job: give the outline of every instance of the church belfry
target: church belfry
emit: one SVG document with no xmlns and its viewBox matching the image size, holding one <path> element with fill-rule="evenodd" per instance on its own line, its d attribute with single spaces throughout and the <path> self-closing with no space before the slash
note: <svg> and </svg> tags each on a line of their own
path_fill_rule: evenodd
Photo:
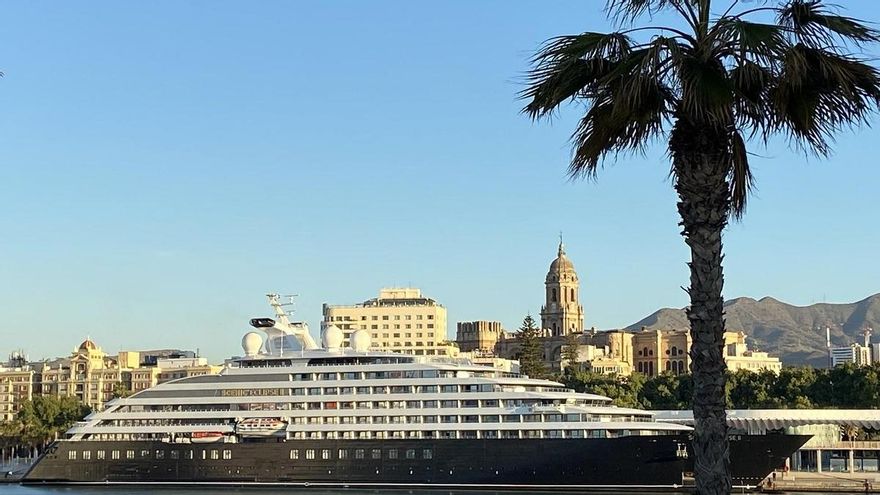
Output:
<svg viewBox="0 0 880 495">
<path fill-rule="evenodd" d="M 573 264 L 566 256 L 564 245 L 560 237 L 557 257 L 551 264 L 545 280 L 545 303 L 542 307 L 541 312 L 542 328 L 548 330 L 551 336 L 563 336 L 573 332 L 583 332 L 584 319 L 583 308 L 579 301 L 579 284 L 578 277 Z"/>
</svg>

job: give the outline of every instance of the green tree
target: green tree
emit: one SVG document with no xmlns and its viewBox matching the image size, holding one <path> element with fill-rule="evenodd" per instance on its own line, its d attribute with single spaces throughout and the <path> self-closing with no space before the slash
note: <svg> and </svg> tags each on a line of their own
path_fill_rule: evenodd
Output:
<svg viewBox="0 0 880 495">
<path fill-rule="evenodd" d="M 821 156 L 827 154 L 835 131 L 864 122 L 880 103 L 880 74 L 852 48 L 880 40 L 876 31 L 854 19 L 833 13 L 822 0 L 787 0 L 740 7 L 736 0 L 607 0 L 608 14 L 622 24 L 622 30 L 610 33 L 589 32 L 549 39 L 535 54 L 522 97 L 528 101 L 523 111 L 534 119 L 550 116 L 566 102 L 573 101 L 586 110 L 572 136 L 573 150 L 569 171 L 573 177 L 594 177 L 605 157 L 619 153 L 644 150 L 653 140 L 665 139 L 672 162 L 671 174 L 678 197 L 681 231 L 691 252 L 688 318 L 691 323 L 694 391 L 696 492 L 703 494 L 729 493 L 731 489 L 725 403 L 722 234 L 731 216 L 738 219 L 744 212 L 752 181 L 746 143 L 749 136 L 765 141 L 780 133 L 799 146 Z M 671 11 L 677 19 L 675 26 L 629 27 L 636 19 L 662 11 Z"/>
<path fill-rule="evenodd" d="M 35 396 L 32 400 L 24 402 L 15 419 L 21 424 L 21 443 L 32 446 L 41 446 L 56 438 L 76 422 L 84 418 L 90 411 L 89 407 L 83 404 L 73 397 Z"/>
<path fill-rule="evenodd" d="M 541 332 L 531 315 L 527 314 L 517 334 L 517 340 L 519 344 L 519 350 L 520 372 L 525 375 L 535 378 L 546 377 L 547 371 L 544 362 L 543 344 L 540 339 L 541 337 Z"/>
<path fill-rule="evenodd" d="M 113 398 L 122 398 L 130 396 L 133 392 L 122 382 L 118 382 L 114 384 L 114 385 L 112 394 Z"/>
<path fill-rule="evenodd" d="M 567 367 L 577 367 L 578 365 L 580 346 L 580 339 L 579 341 L 580 334 L 574 333 L 570 333 L 565 336 L 564 345 L 562 353 L 562 359 L 567 362 Z"/>
</svg>

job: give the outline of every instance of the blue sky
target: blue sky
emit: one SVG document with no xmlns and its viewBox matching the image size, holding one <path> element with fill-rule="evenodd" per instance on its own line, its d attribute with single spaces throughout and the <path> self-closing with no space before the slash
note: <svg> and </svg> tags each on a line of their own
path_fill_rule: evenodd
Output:
<svg viewBox="0 0 880 495">
<path fill-rule="evenodd" d="M 678 232 L 675 199 L 662 146 L 606 165 L 597 182 L 570 182 L 566 176 L 567 140 L 579 111 L 571 107 L 551 123 L 534 124 L 520 115 L 516 93 L 530 53 L 552 35 L 610 29 L 597 1 L 520 2 L 236 2 L 175 0 L 158 2 L 19 2 L 2 4 L 0 164 L 0 330 L 2 355 L 21 347 L 34 358 L 62 355 L 89 335 L 108 351 L 143 348 L 196 348 L 215 361 L 237 352 L 249 317 L 268 314 L 265 292 L 299 293 L 299 314 L 317 332 L 322 303 L 352 304 L 374 296 L 381 286 L 416 286 L 448 307 L 451 336 L 455 320 L 496 319 L 514 330 L 526 312 L 539 312 L 544 280 L 561 229 L 581 278 L 587 327 L 611 328 L 629 325 L 658 308 L 685 306 L 688 253 Z M 759 186 L 743 223 L 733 225 L 726 234 L 726 296 L 776 297 L 795 304 L 854 301 L 879 291 L 877 129 L 841 134 L 830 160 L 808 158 L 777 143 L 752 160 Z M 880 18 L 877 3 L 847 0 L 849 14 L 872 20 Z"/>
</svg>

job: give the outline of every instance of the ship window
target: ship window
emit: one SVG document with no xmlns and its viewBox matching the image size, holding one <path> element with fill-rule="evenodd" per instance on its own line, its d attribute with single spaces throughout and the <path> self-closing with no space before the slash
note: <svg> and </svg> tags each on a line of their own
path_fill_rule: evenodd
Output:
<svg viewBox="0 0 880 495">
<path fill-rule="evenodd" d="M 342 374 L 342 379 L 345 380 L 355 380 L 360 379 L 360 373 L 358 372 L 346 372 Z"/>
<path fill-rule="evenodd" d="M 311 402 L 307 404 L 307 409 L 310 410 L 320 410 L 321 408 L 321 403 L 319 402 Z"/>
<path fill-rule="evenodd" d="M 358 459 L 364 459 L 365 455 L 365 450 L 363 449 L 355 449 L 355 458 Z"/>
<path fill-rule="evenodd" d="M 177 450 L 172 450 L 170 453 L 170 459 L 172 459 L 176 460 L 180 458 L 180 452 Z"/>
<path fill-rule="evenodd" d="M 77 452 L 74 450 L 70 450 L 68 453 L 68 459 L 71 460 L 76 460 L 77 458 Z"/>
<path fill-rule="evenodd" d="M 478 407 L 478 401 L 476 400 L 465 400 L 461 402 L 461 406 L 464 407 L 469 408 L 473 408 Z"/>
<path fill-rule="evenodd" d="M 541 438 L 541 431 L 539 430 L 524 430 L 523 433 L 524 438 Z"/>
<path fill-rule="evenodd" d="M 398 457 L 398 450 L 396 449 L 389 449 L 388 452 L 388 458 L 391 459 L 397 459 Z"/>
<path fill-rule="evenodd" d="M 156 450 L 155 453 L 155 459 L 159 460 L 164 459 L 164 450 Z"/>
<path fill-rule="evenodd" d="M 338 452 L 338 458 L 341 459 L 347 459 L 348 457 L 348 450 L 344 449 L 339 449 Z"/>
<path fill-rule="evenodd" d="M 490 431 L 481 431 L 479 435 L 483 438 L 498 438 L 498 434 L 497 431 L 493 430 L 488 430 Z"/>
<path fill-rule="evenodd" d="M 322 449 L 322 456 L 321 454 L 322 459 L 330 459 L 330 450 L 328 449 Z"/>
<path fill-rule="evenodd" d="M 423 407 L 426 408 L 436 408 L 438 403 L 436 400 L 429 400 L 423 402 Z"/>
<path fill-rule="evenodd" d="M 484 400 L 483 403 L 483 407 L 498 407 L 500 402 L 496 399 L 492 399 L 490 400 Z"/>
<path fill-rule="evenodd" d="M 140 458 L 145 458 L 149 457 L 149 451 L 147 450 L 141 450 L 140 453 Z"/>
<path fill-rule="evenodd" d="M 465 423 L 477 423 L 479 422 L 478 417 L 477 415 L 464 415 L 466 416 L 462 416 L 462 422 Z"/>
<path fill-rule="evenodd" d="M 90 460 L 91 458 L 91 451 L 83 451 L 82 454 L 82 459 L 85 460 Z"/>
<path fill-rule="evenodd" d="M 372 449 L 371 452 L 371 458 L 374 459 L 381 459 L 381 450 L 379 449 Z"/>
<path fill-rule="evenodd" d="M 438 387 L 435 385 L 429 385 L 427 386 L 422 386 L 421 388 L 421 392 L 424 393 L 435 393 L 438 391 Z"/>
<path fill-rule="evenodd" d="M 310 449 L 306 450 L 306 459 L 315 459 L 315 450 L 313 449 Z"/>
<path fill-rule="evenodd" d="M 321 373 L 320 375 L 320 379 L 323 380 L 328 380 L 333 381 L 337 380 L 337 374 L 335 373 Z"/>
<path fill-rule="evenodd" d="M 483 416 L 482 421 L 484 423 L 498 423 L 500 419 L 498 415 L 485 415 L 487 416 Z"/>
<path fill-rule="evenodd" d="M 309 388 L 308 390 L 308 394 L 311 395 L 321 395 L 321 388 L 315 387 L 313 388 Z"/>
<path fill-rule="evenodd" d="M 423 459 L 432 459 L 433 456 L 432 449 L 423 449 Z"/>
<path fill-rule="evenodd" d="M 370 387 L 362 386 L 360 387 L 356 387 L 356 390 L 357 394 L 370 394 Z"/>
<path fill-rule="evenodd" d="M 218 450 L 212 448 L 210 457 L 212 460 L 216 460 L 219 459 L 219 454 Z"/>
<path fill-rule="evenodd" d="M 504 415 L 502 418 L 505 423 L 509 422 L 512 423 L 519 423 L 520 421 L 520 416 L 518 415 Z"/>
<path fill-rule="evenodd" d="M 185 452 L 185 459 L 193 459 L 194 457 L 194 452 L 193 450 L 189 450 Z"/>
<path fill-rule="evenodd" d="M 460 438 L 469 439 L 476 439 L 477 437 L 477 432 L 475 431 L 464 431 L 460 432 Z"/>
<path fill-rule="evenodd" d="M 441 392 L 446 393 L 457 393 L 458 391 L 458 386 L 456 385 L 442 385 L 441 388 Z"/>
<path fill-rule="evenodd" d="M 222 454 L 222 458 L 226 460 L 231 459 L 232 455 L 231 454 L 231 450 L 223 450 Z"/>
<path fill-rule="evenodd" d="M 406 408 L 412 409 L 416 409 L 420 408 L 420 402 L 418 401 L 407 401 L 406 404 Z"/>
<path fill-rule="evenodd" d="M 126 459 L 134 459 L 135 457 L 135 451 L 133 450 L 127 450 L 126 453 Z"/>
<path fill-rule="evenodd" d="M 583 435 L 583 430 L 571 430 L 567 432 L 567 436 L 570 438 L 583 438 L 584 434 Z"/>
<path fill-rule="evenodd" d="M 423 422 L 426 423 L 436 423 L 437 421 L 437 416 L 430 415 L 428 416 L 423 416 Z"/>
<path fill-rule="evenodd" d="M 549 430 L 545 432 L 545 438 L 562 438 L 563 434 L 562 430 Z"/>
<path fill-rule="evenodd" d="M 113 450 L 111 453 L 111 459 L 117 460 L 120 459 L 120 451 L 118 450 Z"/>
<path fill-rule="evenodd" d="M 424 370 L 422 371 L 421 372 L 421 377 L 424 378 L 437 378 L 438 374 L 437 370 Z"/>
<path fill-rule="evenodd" d="M 102 460 L 105 459 L 105 451 L 103 450 L 98 450 L 96 453 L 96 457 L 98 460 Z"/>
<path fill-rule="evenodd" d="M 458 420 L 457 416 L 453 415 L 445 415 L 440 417 L 440 422 L 443 423 L 456 423 L 459 421 Z"/>
<path fill-rule="evenodd" d="M 458 406 L 458 401 L 452 400 L 444 400 L 440 402 L 440 407 L 443 408 L 457 408 Z"/>
</svg>

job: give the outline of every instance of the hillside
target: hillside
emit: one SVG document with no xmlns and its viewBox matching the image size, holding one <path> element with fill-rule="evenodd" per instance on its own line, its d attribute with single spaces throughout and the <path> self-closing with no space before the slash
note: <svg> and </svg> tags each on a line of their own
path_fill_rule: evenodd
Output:
<svg viewBox="0 0 880 495">
<path fill-rule="evenodd" d="M 831 327 L 832 346 L 843 346 L 863 341 L 862 331 L 866 327 L 877 329 L 878 335 L 872 338 L 873 343 L 880 340 L 880 294 L 876 294 L 861 301 L 847 304 L 835 304 L 821 303 L 802 307 L 790 305 L 768 296 L 759 300 L 743 297 L 725 302 L 725 311 L 728 331 L 743 330 L 748 336 L 750 346 L 778 356 L 787 364 L 810 364 L 816 366 L 827 366 L 827 353 L 825 349 L 825 326 Z M 671 328 L 686 328 L 688 323 L 683 309 L 664 308 L 629 326 L 626 330 L 636 330 L 642 327 L 666 329 Z"/>
</svg>

